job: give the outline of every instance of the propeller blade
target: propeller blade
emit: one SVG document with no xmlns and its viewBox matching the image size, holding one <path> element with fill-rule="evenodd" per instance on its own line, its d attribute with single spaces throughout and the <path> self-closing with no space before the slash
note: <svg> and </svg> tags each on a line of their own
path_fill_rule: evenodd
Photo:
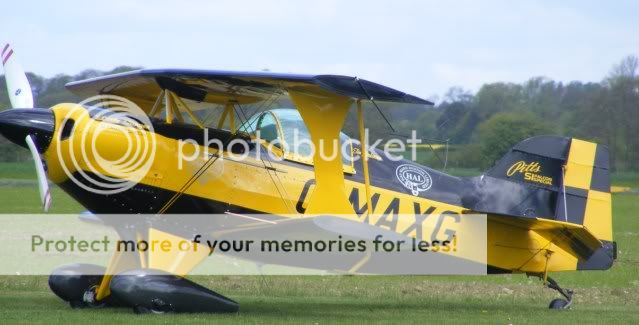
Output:
<svg viewBox="0 0 639 325">
<path fill-rule="evenodd" d="M 38 152 L 36 145 L 31 135 L 27 135 L 25 140 L 34 160 L 38 182 L 40 196 L 42 205 L 45 212 L 47 212 L 52 202 L 49 185 L 47 179 L 46 173 L 39 153 Z"/>
<path fill-rule="evenodd" d="M 34 108 L 34 102 L 32 90 L 24 70 L 15 57 L 14 52 L 9 43 L 7 43 L 2 48 L 0 55 L 5 74 L 5 78 L 7 86 L 8 94 L 12 107 L 29 108 Z M 45 212 L 47 212 L 52 202 L 49 185 L 47 180 L 47 176 L 38 150 L 32 135 L 27 135 L 25 141 L 31 153 L 35 164 L 41 202 Z"/>
<path fill-rule="evenodd" d="M 1 55 L 0 55 L 3 65 L 9 98 L 13 108 L 19 107 L 22 108 L 34 108 L 33 94 L 29 82 L 23 69 L 15 57 L 14 52 L 10 45 L 8 43 L 2 47 Z"/>
</svg>

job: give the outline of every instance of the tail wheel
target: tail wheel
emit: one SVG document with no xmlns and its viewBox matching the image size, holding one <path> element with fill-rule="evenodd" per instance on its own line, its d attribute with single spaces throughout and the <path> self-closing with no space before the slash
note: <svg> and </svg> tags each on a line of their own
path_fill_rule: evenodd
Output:
<svg viewBox="0 0 639 325">
<path fill-rule="evenodd" d="M 557 298 L 557 299 L 552 300 L 549 306 L 549 309 L 568 309 L 569 305 L 570 305 L 569 301 L 566 300 L 561 298 Z"/>
</svg>

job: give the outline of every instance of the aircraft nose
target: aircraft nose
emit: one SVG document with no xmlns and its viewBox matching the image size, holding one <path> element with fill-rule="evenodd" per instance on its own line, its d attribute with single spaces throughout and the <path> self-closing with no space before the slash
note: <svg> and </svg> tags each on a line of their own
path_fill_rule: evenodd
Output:
<svg viewBox="0 0 639 325">
<path fill-rule="evenodd" d="M 9 140 L 23 147 L 28 148 L 25 139 L 27 135 L 32 135 L 34 139 L 39 152 L 43 153 L 47 148 L 50 143 L 55 127 L 54 116 L 52 111 L 48 109 L 38 108 L 18 109 L 11 109 L 0 112 L 0 133 Z"/>
</svg>

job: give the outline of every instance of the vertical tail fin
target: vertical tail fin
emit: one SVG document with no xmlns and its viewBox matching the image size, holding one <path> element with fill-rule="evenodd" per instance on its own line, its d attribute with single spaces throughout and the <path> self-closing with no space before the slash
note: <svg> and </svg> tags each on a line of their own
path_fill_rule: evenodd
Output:
<svg viewBox="0 0 639 325">
<path fill-rule="evenodd" d="M 616 256 L 616 246 L 613 241 L 609 162 L 609 154 L 606 146 L 573 138 L 550 136 L 540 136 L 527 139 L 514 146 L 496 165 L 482 176 L 474 179 L 474 185 L 470 197 L 475 199 L 474 205 L 469 206 L 475 211 L 520 217 L 516 220 L 530 217 L 544 229 L 557 232 L 553 243 L 575 252 L 578 259 L 576 270 L 604 270 L 611 267 Z M 549 220 L 566 222 L 573 225 L 560 224 Z"/>
<path fill-rule="evenodd" d="M 585 226 L 593 234 L 602 241 L 612 241 L 612 221 L 609 166 L 609 154 L 606 146 L 573 138 L 550 136 L 540 136 L 527 139 L 517 144 L 489 170 L 481 180 L 481 188 L 472 193 L 479 198 L 474 210 L 518 216 L 547 218 Z"/>
</svg>

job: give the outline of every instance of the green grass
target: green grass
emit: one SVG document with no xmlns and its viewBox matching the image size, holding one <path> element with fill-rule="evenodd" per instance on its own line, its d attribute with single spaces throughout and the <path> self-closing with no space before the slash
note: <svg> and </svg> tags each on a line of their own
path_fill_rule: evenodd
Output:
<svg viewBox="0 0 639 325">
<path fill-rule="evenodd" d="M 37 184 L 33 182 L 29 184 L 18 186 L 0 186 L 0 213 L 42 213 L 41 204 Z M 81 205 L 56 186 L 52 186 L 51 193 L 53 201 L 49 213 L 78 213 L 85 210 Z"/>
<path fill-rule="evenodd" d="M 0 179 L 36 179 L 35 168 L 33 162 L 27 161 L 29 162 L 0 162 Z"/>
<path fill-rule="evenodd" d="M 639 188 L 639 172 L 619 172 L 617 173 L 613 173 L 611 179 L 613 185 L 622 186 L 628 186 L 634 188 Z"/>
<path fill-rule="evenodd" d="M 122 322 L 131 323 L 152 320 L 169 323 L 180 321 L 196 322 L 279 323 L 366 323 L 370 322 L 487 323 L 493 324 L 524 323 L 612 323 L 636 323 L 639 319 L 639 292 L 636 288 L 627 290 L 584 288 L 578 291 L 573 309 L 565 311 L 546 310 L 546 303 L 554 297 L 553 293 L 539 285 L 497 285 L 473 281 L 439 282 L 423 276 L 403 277 L 330 276 L 262 277 L 246 277 L 196 277 L 197 281 L 237 300 L 241 305 L 240 313 L 231 315 L 134 315 L 129 308 L 72 310 L 47 291 L 45 277 L 6 277 L 0 296 L 0 319 L 7 321 L 24 321 L 46 323 L 53 321 L 76 322 Z"/>
<path fill-rule="evenodd" d="M 575 303 L 570 311 L 547 311 L 547 303 L 558 296 L 555 292 L 542 286 L 539 280 L 521 275 L 481 276 L 222 276 L 196 276 L 193 280 L 238 301 L 241 306 L 240 313 L 231 315 L 134 315 L 129 308 L 71 310 L 48 290 L 46 276 L 0 276 L 0 323 L 34 323 L 71 322 L 112 323 L 116 322 L 133 323 L 156 321 L 164 323 L 186 322 L 255 323 L 344 323 L 380 322 L 477 323 L 503 324 L 532 323 L 639 323 L 639 198 L 639 194 L 614 194 L 613 199 L 614 235 L 619 247 L 619 259 L 610 271 L 567 272 L 553 275 L 563 286 L 575 289 Z M 33 184 L 16 187 L 0 186 L 0 206 L 3 213 L 40 213 L 37 186 Z M 56 213 L 76 213 L 84 209 L 58 188 L 53 188 L 54 203 L 52 211 Z M 616 177 L 615 184 L 638 187 L 635 176 L 629 174 Z"/>
</svg>

